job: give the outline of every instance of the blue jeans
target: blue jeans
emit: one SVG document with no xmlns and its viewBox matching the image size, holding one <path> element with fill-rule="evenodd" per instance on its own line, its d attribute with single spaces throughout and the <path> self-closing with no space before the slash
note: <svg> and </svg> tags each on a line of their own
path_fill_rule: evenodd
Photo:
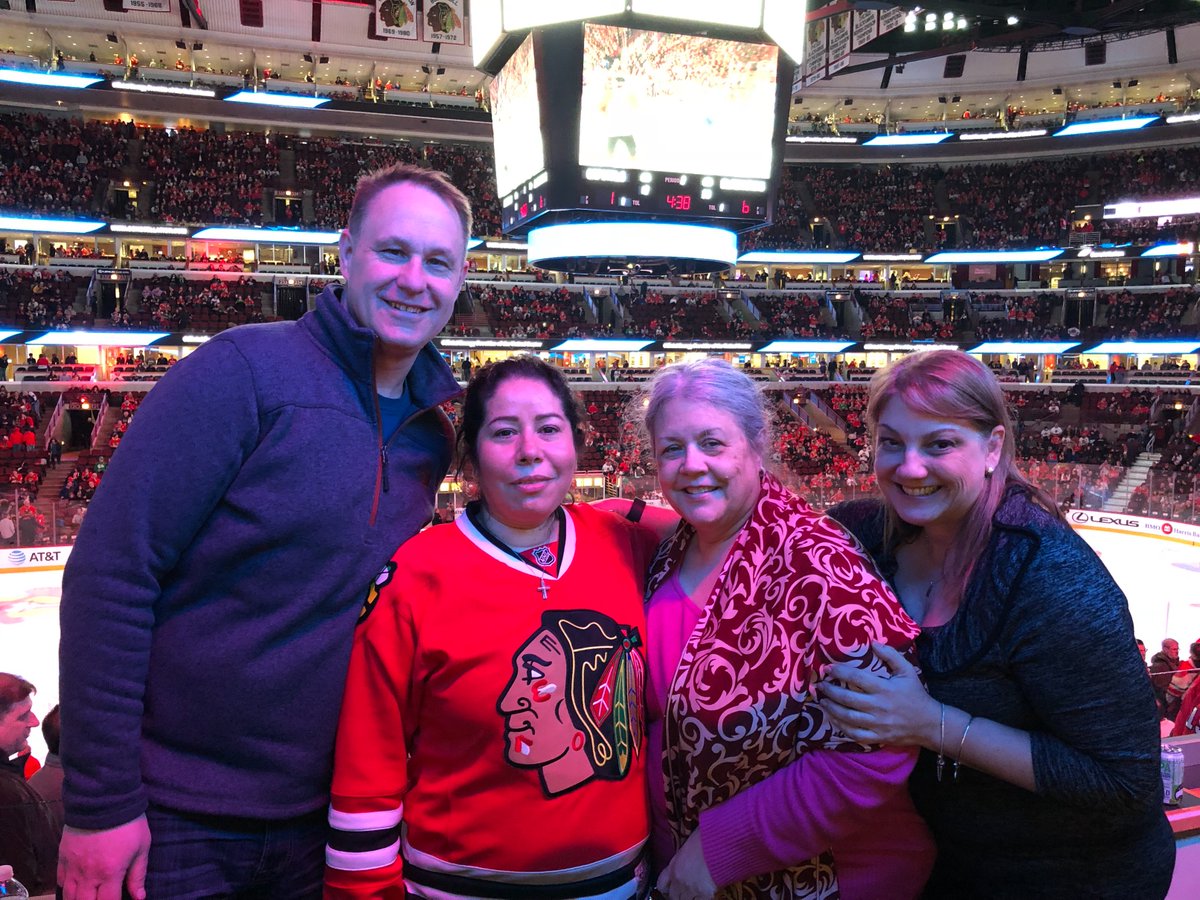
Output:
<svg viewBox="0 0 1200 900">
<path fill-rule="evenodd" d="M 184 813 L 151 805 L 147 813 L 152 838 L 146 884 L 147 900 L 189 900 L 203 898 L 237 898 L 241 900 L 320 900 L 324 873 L 324 848 L 326 840 L 326 810 L 287 820 L 263 820 Z"/>
</svg>

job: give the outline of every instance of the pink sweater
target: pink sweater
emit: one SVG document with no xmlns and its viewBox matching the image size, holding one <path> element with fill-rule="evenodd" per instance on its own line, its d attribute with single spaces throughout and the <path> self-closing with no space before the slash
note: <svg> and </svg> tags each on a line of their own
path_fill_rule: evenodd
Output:
<svg viewBox="0 0 1200 900">
<path fill-rule="evenodd" d="M 724 886 L 809 859 L 831 848 L 835 859 L 841 897 L 846 900 L 886 897 L 902 900 L 919 896 L 932 867 L 935 851 L 928 829 L 913 807 L 905 785 L 917 758 L 917 749 L 886 747 L 867 753 L 813 751 L 726 802 L 701 813 L 701 843 L 708 868 L 717 886 Z M 702 612 L 685 593 L 675 572 L 654 594 L 647 609 L 649 655 L 647 701 L 648 766 L 652 820 L 651 847 L 655 872 L 665 869 L 675 851 L 667 818 L 663 767 L 663 712 L 669 687 L 685 646 Z"/>
</svg>

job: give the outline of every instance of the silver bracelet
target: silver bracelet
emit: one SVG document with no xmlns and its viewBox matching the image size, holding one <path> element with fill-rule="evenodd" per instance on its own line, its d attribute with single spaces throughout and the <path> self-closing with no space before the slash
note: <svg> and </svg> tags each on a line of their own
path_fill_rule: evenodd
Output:
<svg viewBox="0 0 1200 900">
<path fill-rule="evenodd" d="M 953 781 L 957 783 L 960 769 L 962 753 L 966 738 L 975 717 L 970 715 L 961 737 L 956 759 L 954 760 L 952 776 Z"/>
<path fill-rule="evenodd" d="M 936 764 L 936 781 L 942 782 L 945 765 L 944 745 L 945 727 L 945 703 L 939 703 L 940 709 L 940 730 L 938 754 Z"/>
</svg>

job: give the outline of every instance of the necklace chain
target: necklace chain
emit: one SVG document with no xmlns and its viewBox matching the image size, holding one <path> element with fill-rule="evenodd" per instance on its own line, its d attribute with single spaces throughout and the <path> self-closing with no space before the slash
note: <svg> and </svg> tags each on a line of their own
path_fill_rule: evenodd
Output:
<svg viewBox="0 0 1200 900">
<path fill-rule="evenodd" d="M 559 522 L 557 515 L 551 515 L 539 528 L 544 531 L 548 531 L 547 537 L 539 537 L 529 543 L 522 542 L 524 546 L 520 549 L 529 549 L 546 545 L 554 541 Z M 498 521 L 487 510 L 485 506 L 480 508 L 485 526 L 494 536 L 499 537 L 496 527 Z"/>
<path fill-rule="evenodd" d="M 479 521 L 475 524 L 482 526 L 489 538 L 512 556 L 537 569 L 536 576 L 539 582 L 536 590 L 544 601 L 548 599 L 549 588 L 546 582 L 546 573 L 541 567 L 530 563 L 522 555 L 523 551 L 545 546 L 557 542 L 556 559 L 561 552 L 564 526 L 564 514 L 560 508 L 543 524 L 550 527 L 550 535 L 526 547 L 520 552 L 506 543 L 495 533 L 494 524 L 497 520 L 481 505 L 478 510 Z"/>
</svg>

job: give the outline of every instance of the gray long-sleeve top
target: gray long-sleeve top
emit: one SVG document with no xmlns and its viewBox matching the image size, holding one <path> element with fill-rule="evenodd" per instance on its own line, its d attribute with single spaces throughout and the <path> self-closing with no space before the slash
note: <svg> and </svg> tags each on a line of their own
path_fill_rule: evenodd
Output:
<svg viewBox="0 0 1200 900">
<path fill-rule="evenodd" d="M 1160 897 L 1166 894 L 1174 863 L 1174 840 L 1162 810 L 1157 715 L 1145 667 L 1136 648 L 1126 599 L 1094 552 L 1068 526 L 1034 503 L 1024 489 L 1010 488 L 993 519 L 992 537 L 975 567 L 957 614 L 945 625 L 923 629 L 916 645 L 930 695 L 947 704 L 1030 733 L 1036 789 L 1033 793 L 963 766 L 958 781 L 935 779 L 936 755 L 924 750 L 909 783 L 914 802 L 933 830 L 939 854 L 928 897 Z M 895 559 L 883 541 L 883 509 L 876 501 L 858 501 L 837 506 L 829 512 L 859 538 L 889 578 L 895 574 Z"/>
</svg>

